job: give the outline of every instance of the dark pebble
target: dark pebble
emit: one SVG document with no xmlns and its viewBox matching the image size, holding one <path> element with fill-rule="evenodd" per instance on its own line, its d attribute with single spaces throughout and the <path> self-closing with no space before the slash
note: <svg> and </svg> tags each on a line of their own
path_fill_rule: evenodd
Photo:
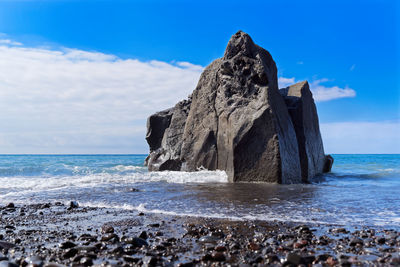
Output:
<svg viewBox="0 0 400 267">
<path fill-rule="evenodd" d="M 101 233 L 105 234 L 108 233 L 114 233 L 114 228 L 112 226 L 108 225 L 103 225 L 101 228 Z"/>
<path fill-rule="evenodd" d="M 139 234 L 139 238 L 141 238 L 145 240 L 148 238 L 148 235 L 146 231 L 142 231 L 140 235 Z"/>
<path fill-rule="evenodd" d="M 81 257 L 80 263 L 85 266 L 92 266 L 93 264 L 93 260 L 89 257 L 83 257 L 82 259 Z"/>
<path fill-rule="evenodd" d="M 118 235 L 117 235 L 113 233 L 109 233 L 111 234 L 106 234 L 101 237 L 101 241 L 103 241 L 107 242 L 112 240 L 117 241 L 119 241 L 119 239 Z"/>
<path fill-rule="evenodd" d="M 158 261 L 157 257 L 153 256 L 146 256 L 145 258 L 144 256 L 143 262 L 145 265 L 146 267 L 146 265 L 149 266 L 156 266 L 158 262 Z"/>
<path fill-rule="evenodd" d="M 123 241 L 128 244 L 131 244 L 137 247 L 148 246 L 148 244 L 144 239 L 136 237 L 132 238 L 128 238 L 124 240 Z"/>
<path fill-rule="evenodd" d="M 218 237 L 212 236 L 204 236 L 200 238 L 199 241 L 201 243 L 217 243 L 220 239 Z"/>
<path fill-rule="evenodd" d="M 334 228 L 329 230 L 333 233 L 348 233 L 348 231 L 344 228 Z"/>
<path fill-rule="evenodd" d="M 43 258 L 42 258 L 38 256 L 33 256 L 26 258 L 24 262 L 29 266 L 36 266 L 34 267 L 38 266 L 42 266 L 43 264 Z"/>
<path fill-rule="evenodd" d="M 0 241 L 0 249 L 8 249 L 12 248 L 16 246 L 15 244 L 5 241 Z"/>
<path fill-rule="evenodd" d="M 349 243 L 350 246 L 362 245 L 360 246 L 364 245 L 364 243 L 362 239 L 355 237 L 351 239 Z"/>
<path fill-rule="evenodd" d="M 98 251 L 97 247 L 93 246 L 77 246 L 79 247 L 75 247 L 79 252 L 84 253 L 96 252 Z"/>
<path fill-rule="evenodd" d="M 228 249 L 224 246 L 217 246 L 216 248 L 215 246 L 215 251 L 219 252 L 223 252 L 227 250 Z"/>
<path fill-rule="evenodd" d="M 71 201 L 69 207 L 71 209 L 78 208 L 79 207 L 79 203 L 76 201 Z"/>
<path fill-rule="evenodd" d="M 59 246 L 61 249 L 68 249 L 76 246 L 76 244 L 70 241 L 65 241 L 67 242 L 60 243 Z"/>
<path fill-rule="evenodd" d="M 376 239 L 376 242 L 379 244 L 384 244 L 386 241 L 385 237 L 380 237 Z"/>
<path fill-rule="evenodd" d="M 286 258 L 286 261 L 289 263 L 293 264 L 297 266 L 297 265 L 304 264 L 305 262 L 303 258 L 299 255 L 294 253 L 289 253 Z"/>
<path fill-rule="evenodd" d="M 124 256 L 123 258 L 126 262 L 133 263 L 138 263 L 140 259 L 140 258 L 129 256 Z"/>
<path fill-rule="evenodd" d="M 215 261 L 219 261 L 221 262 L 226 260 L 226 259 L 225 255 L 221 252 L 214 252 L 212 255 L 212 260 Z"/>
<path fill-rule="evenodd" d="M 8 261 L 0 261 L 0 267 L 18 267 L 18 265 L 12 262 Z"/>
<path fill-rule="evenodd" d="M 10 203 L 4 208 L 15 208 L 15 204 L 11 202 L 12 203 Z"/>
<path fill-rule="evenodd" d="M 209 261 L 213 260 L 213 259 L 212 255 L 208 254 L 206 254 L 202 257 L 202 261 Z"/>
<path fill-rule="evenodd" d="M 140 192 L 140 190 L 136 188 L 129 188 L 129 190 L 127 191 L 132 192 Z"/>
<path fill-rule="evenodd" d="M 68 249 L 63 255 L 63 258 L 66 259 L 68 259 L 75 256 L 78 252 L 79 251 L 75 248 L 70 248 L 72 249 Z"/>
</svg>

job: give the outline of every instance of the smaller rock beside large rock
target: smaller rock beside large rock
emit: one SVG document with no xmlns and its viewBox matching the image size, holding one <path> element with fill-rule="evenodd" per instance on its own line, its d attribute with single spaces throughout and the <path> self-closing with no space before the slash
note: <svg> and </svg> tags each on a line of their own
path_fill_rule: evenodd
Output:
<svg viewBox="0 0 400 267">
<path fill-rule="evenodd" d="M 182 143 L 182 137 L 191 103 L 191 96 L 188 100 L 184 100 L 178 103 L 174 107 L 154 114 L 149 117 L 147 123 L 147 129 L 146 139 L 150 147 L 150 153 L 146 160 L 146 164 L 149 168 L 150 171 L 175 170 L 177 171 L 181 169 L 182 163 L 180 159 L 180 154 Z"/>
<path fill-rule="evenodd" d="M 281 95 L 284 97 L 296 134 L 300 160 L 302 177 L 302 182 L 307 182 L 315 176 L 323 172 L 325 161 L 325 157 L 323 145 L 319 127 L 319 121 L 314 100 L 307 81 L 303 81 L 280 90 Z"/>
</svg>

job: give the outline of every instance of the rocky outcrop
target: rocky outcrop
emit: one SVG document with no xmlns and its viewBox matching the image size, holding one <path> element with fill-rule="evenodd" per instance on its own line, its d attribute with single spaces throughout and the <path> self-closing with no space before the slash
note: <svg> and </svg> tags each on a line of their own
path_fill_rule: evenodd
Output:
<svg viewBox="0 0 400 267">
<path fill-rule="evenodd" d="M 159 112 L 149 117 L 147 126 L 148 130 L 146 137 L 150 147 L 150 155 L 146 160 L 149 170 L 172 170 L 195 171 L 201 168 L 212 170 L 226 170 L 230 182 L 252 182 L 297 183 L 307 180 L 322 171 L 325 161 L 315 105 L 307 84 L 297 85 L 279 91 L 278 87 L 276 65 L 269 52 L 256 45 L 246 33 L 239 31 L 230 40 L 223 57 L 212 62 L 203 72 L 196 88 L 190 98 L 177 104 L 174 108 Z"/>
<path fill-rule="evenodd" d="M 175 107 L 157 113 L 150 116 L 147 121 L 147 130 L 146 139 L 150 147 L 150 153 L 146 160 L 146 164 L 150 171 L 154 171 L 173 170 L 177 171 L 181 169 L 182 163 L 180 159 L 183 132 L 191 104 L 191 97 L 190 99 L 182 101 L 175 105 Z"/>
<path fill-rule="evenodd" d="M 325 161 L 325 157 L 323 145 L 319 127 L 319 122 L 316 107 L 307 81 L 303 81 L 280 90 L 280 92 L 284 98 L 295 129 L 297 139 L 303 182 L 306 182 L 318 174 L 323 172 Z"/>
</svg>

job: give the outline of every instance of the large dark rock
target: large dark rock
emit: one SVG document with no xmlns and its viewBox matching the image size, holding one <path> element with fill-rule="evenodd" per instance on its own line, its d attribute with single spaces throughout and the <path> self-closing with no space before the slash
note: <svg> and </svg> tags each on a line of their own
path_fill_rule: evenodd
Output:
<svg viewBox="0 0 400 267">
<path fill-rule="evenodd" d="M 303 182 L 307 182 L 316 175 L 322 173 L 325 165 L 325 157 L 323 145 L 319 127 L 319 122 L 316 107 L 307 81 L 303 81 L 280 90 L 281 94 L 283 95 L 296 132 Z"/>
<path fill-rule="evenodd" d="M 278 90 L 276 65 L 271 56 L 266 50 L 254 44 L 250 36 L 242 32 L 237 32 L 229 42 L 224 57 L 213 62 L 203 73 L 193 94 L 191 109 L 186 123 L 181 154 L 181 159 L 184 163 L 181 169 L 191 171 L 201 167 L 212 170 L 216 169 L 225 170 L 230 181 L 256 181 L 286 183 L 300 182 L 300 167 L 295 133 L 286 106 Z"/>
<path fill-rule="evenodd" d="M 285 99 L 289 103 L 293 93 L 287 93 L 283 98 L 278 88 L 276 65 L 270 54 L 262 48 L 256 45 L 246 33 L 239 31 L 230 40 L 223 57 L 212 62 L 203 72 L 197 86 L 189 100 L 182 101 L 173 108 L 152 115 L 148 120 L 148 130 L 146 138 L 150 147 L 150 155 L 146 160 L 149 170 L 172 170 L 195 171 L 201 168 L 212 170 L 218 169 L 226 171 L 230 182 L 250 182 L 299 183 L 321 172 L 323 167 L 320 163 L 320 154 L 324 162 L 322 142 L 319 132 L 318 119 L 311 93 L 300 91 L 301 109 L 295 111 L 294 127 L 290 112 L 292 108 L 285 105 Z M 299 133 L 297 126 L 299 121 L 303 130 L 302 146 L 298 143 Z M 305 120 L 303 117 L 312 114 L 311 118 Z M 307 162 L 307 170 L 301 168 Z M 308 134 L 308 129 L 316 131 Z M 318 141 L 311 142 L 315 136 Z M 296 90 L 288 88 L 288 92 Z M 299 160 L 304 156 L 306 160 Z"/>
</svg>

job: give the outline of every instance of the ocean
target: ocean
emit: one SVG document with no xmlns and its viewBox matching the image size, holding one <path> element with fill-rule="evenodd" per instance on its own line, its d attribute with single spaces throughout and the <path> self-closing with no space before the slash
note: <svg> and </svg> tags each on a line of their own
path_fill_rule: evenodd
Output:
<svg viewBox="0 0 400 267">
<path fill-rule="evenodd" d="M 310 184 L 285 185 L 244 183 L 236 184 L 227 183 L 227 175 L 222 171 L 174 172 L 170 171 L 160 172 L 148 172 L 143 163 L 146 155 L 0 155 L 0 205 L 5 205 L 11 202 L 18 204 L 28 204 L 54 202 L 58 201 L 67 204 L 71 201 L 78 201 L 80 206 L 99 207 L 172 215 L 194 216 L 240 220 L 260 220 L 343 225 L 349 227 L 381 227 L 400 230 L 400 155 L 342 155 L 336 154 L 332 172 L 321 176 Z"/>
</svg>

